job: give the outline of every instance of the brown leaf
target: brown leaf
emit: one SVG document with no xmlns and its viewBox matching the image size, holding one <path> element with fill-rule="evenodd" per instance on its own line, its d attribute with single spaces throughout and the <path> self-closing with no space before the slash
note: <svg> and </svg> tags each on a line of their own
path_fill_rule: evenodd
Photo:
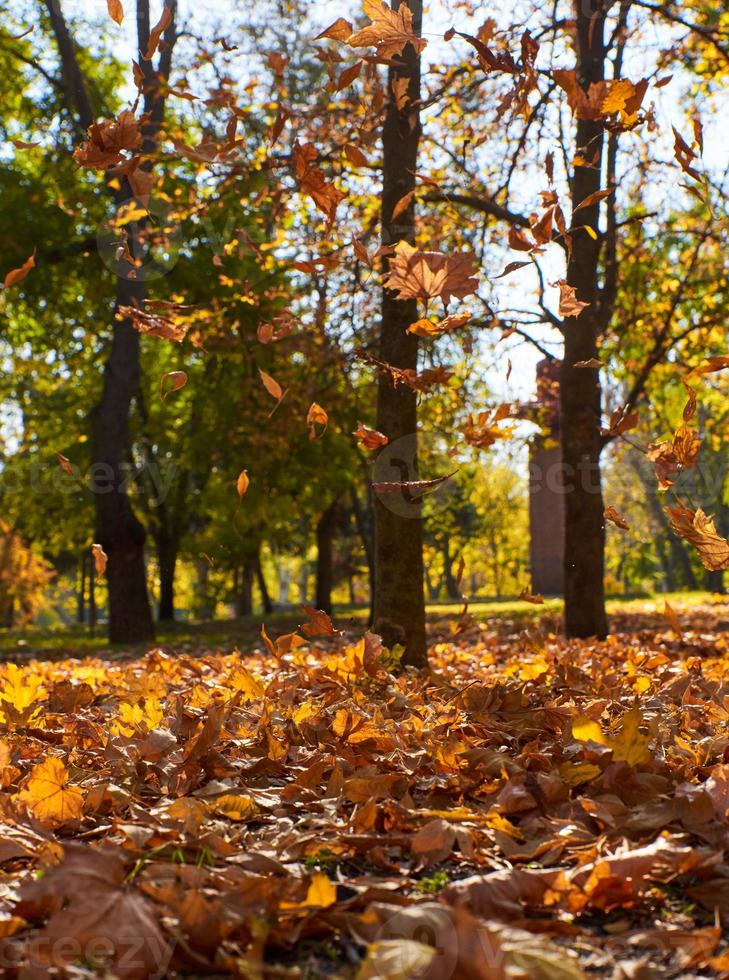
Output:
<svg viewBox="0 0 729 980">
<path fill-rule="evenodd" d="M 561 318 L 578 317 L 583 309 L 591 305 L 577 299 L 575 287 L 571 286 L 564 280 L 559 280 L 555 284 L 560 289 L 560 297 L 558 314 Z"/>
<path fill-rule="evenodd" d="M 309 195 L 317 206 L 326 216 L 330 224 L 334 219 L 337 206 L 345 195 L 331 183 L 327 183 L 323 172 L 315 163 L 318 153 L 312 143 L 301 144 L 296 140 L 292 150 L 292 160 L 296 179 L 302 192 Z"/>
<path fill-rule="evenodd" d="M 700 508 L 694 511 L 682 505 L 665 509 L 672 528 L 677 535 L 694 546 L 704 567 L 711 571 L 716 571 L 729 568 L 729 542 L 718 533 L 712 519 Z"/>
<path fill-rule="evenodd" d="M 411 498 L 421 496 L 427 492 L 434 489 L 453 477 L 459 471 L 455 470 L 447 475 L 430 480 L 418 481 L 396 482 L 379 482 L 371 484 L 373 491 L 378 494 L 401 493 L 408 493 Z"/>
<path fill-rule="evenodd" d="M 179 370 L 165 373 L 162 377 L 160 383 L 160 395 L 163 402 L 169 394 L 179 390 L 184 387 L 188 380 L 186 372 Z"/>
<path fill-rule="evenodd" d="M 469 311 L 464 313 L 448 316 L 435 323 L 427 319 L 421 319 L 408 326 L 407 332 L 416 334 L 418 336 L 428 338 L 441 336 L 459 329 L 471 320 L 472 315 Z"/>
<path fill-rule="evenodd" d="M 340 17 L 313 40 L 317 41 L 326 38 L 330 38 L 339 41 L 346 41 L 352 33 L 352 24 L 344 18 Z"/>
<path fill-rule="evenodd" d="M 274 378 L 261 369 L 259 367 L 259 373 L 262 382 L 267 392 L 280 403 L 284 393 L 282 388 Z"/>
<path fill-rule="evenodd" d="M 95 122 L 88 128 L 86 141 L 73 152 L 74 160 L 81 166 L 88 169 L 105 169 L 122 161 L 124 152 L 135 149 L 142 144 L 141 120 L 136 118 L 131 110 L 123 110 L 115 120 L 105 120 L 100 123 Z"/>
<path fill-rule="evenodd" d="M 93 543 L 91 549 L 91 553 L 93 557 L 95 566 L 96 573 L 99 575 L 103 575 L 105 573 L 108 561 L 108 557 L 103 548 L 99 543 Z"/>
<path fill-rule="evenodd" d="M 401 3 L 396 12 L 383 0 L 364 0 L 363 7 L 365 13 L 370 19 L 372 23 L 349 37 L 346 42 L 351 47 L 375 46 L 378 59 L 388 59 L 395 55 L 400 55 L 408 44 L 412 45 L 416 52 L 421 52 L 427 45 L 426 41 L 414 34 L 412 13 L 406 3 Z"/>
<path fill-rule="evenodd" d="M 63 455 L 59 453 L 55 453 L 56 460 L 63 471 L 72 477 L 74 475 L 74 471 L 73 466 L 68 458 Z"/>
<path fill-rule="evenodd" d="M 413 200 L 415 195 L 415 191 L 410 191 L 401 197 L 394 205 L 391 216 L 391 220 L 395 219 L 407 209 Z"/>
<path fill-rule="evenodd" d="M 679 639 L 682 637 L 682 631 L 678 617 L 678 616 L 674 608 L 666 600 L 664 603 L 664 615 L 670 624 L 674 632 Z"/>
<path fill-rule="evenodd" d="M 169 6 L 164 6 L 160 19 L 156 25 L 151 29 L 147 49 L 143 57 L 147 60 L 152 59 L 159 45 L 163 33 L 172 22 L 172 12 Z"/>
<path fill-rule="evenodd" d="M 544 600 L 541 594 L 530 594 L 526 588 L 521 591 L 518 599 L 534 604 L 539 605 L 544 604 Z"/>
<path fill-rule="evenodd" d="M 314 440 L 324 434 L 328 424 L 328 414 L 319 404 L 313 402 L 308 411 L 306 419 L 307 426 L 309 427 L 309 436 L 310 440 Z M 321 431 L 317 431 L 317 426 L 321 427 Z"/>
<path fill-rule="evenodd" d="M 357 167 L 368 167 L 368 162 L 367 158 L 360 148 L 354 144 L 348 142 L 344 147 L 344 153 L 350 163 Z"/>
<path fill-rule="evenodd" d="M 4 279 L 4 288 L 6 289 L 22 281 L 35 266 L 35 251 L 20 267 L 12 270 L 7 273 Z"/>
<path fill-rule="evenodd" d="M 108 14 L 115 23 L 121 25 L 124 17 L 124 9 L 121 0 L 107 0 Z"/>
<path fill-rule="evenodd" d="M 603 515 L 605 519 L 613 523 L 619 528 L 626 530 L 629 530 L 629 525 L 614 507 L 608 506 L 604 511 Z"/>
<path fill-rule="evenodd" d="M 337 635 L 338 633 L 333 624 L 330 616 L 324 610 L 318 610 L 314 607 L 306 604 L 301 604 L 300 609 L 308 616 L 308 621 L 301 625 L 300 629 L 306 636 L 329 635 Z"/>
<path fill-rule="evenodd" d="M 250 482 L 247 472 L 247 470 L 243 470 L 239 475 L 236 484 L 237 492 L 241 501 L 249 488 Z"/>
<path fill-rule="evenodd" d="M 474 253 L 467 252 L 448 255 L 438 252 L 421 252 L 403 240 L 395 246 L 395 254 L 390 262 L 389 271 L 383 280 L 386 287 L 396 292 L 398 299 L 415 298 L 425 300 L 440 296 L 447 305 L 452 296 L 462 298 L 476 291 L 477 285 Z"/>
<path fill-rule="evenodd" d="M 389 440 L 387 436 L 380 432 L 367 426 L 360 421 L 357 425 L 357 429 L 353 434 L 359 443 L 366 449 L 372 451 L 388 444 Z"/>
</svg>

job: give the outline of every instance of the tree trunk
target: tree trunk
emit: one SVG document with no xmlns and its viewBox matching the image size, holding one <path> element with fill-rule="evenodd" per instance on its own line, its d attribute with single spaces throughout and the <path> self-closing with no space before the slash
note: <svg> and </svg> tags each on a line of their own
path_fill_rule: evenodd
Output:
<svg viewBox="0 0 729 980">
<path fill-rule="evenodd" d="M 246 558 L 241 569 L 236 577 L 237 581 L 236 600 L 236 615 L 239 617 L 251 616 L 253 612 L 252 590 L 255 570 L 255 562 L 253 558 Z"/>
<path fill-rule="evenodd" d="M 196 607 L 196 612 L 200 619 L 204 621 L 213 619 L 215 611 L 214 605 L 209 588 L 209 575 L 210 565 L 206 559 L 200 558 L 195 563 L 197 578 Z"/>
<path fill-rule="evenodd" d="M 111 348 L 105 368 L 100 402 L 93 412 L 92 472 L 95 476 L 94 496 L 97 516 L 97 537 L 108 557 L 106 573 L 109 593 L 109 640 L 118 643 L 145 642 L 154 639 L 154 630 L 147 588 L 145 554 L 145 530 L 133 511 L 125 486 L 129 448 L 129 412 L 140 378 L 139 335 L 127 318 L 120 321 L 115 320 Z M 123 305 L 140 305 L 144 292 L 142 282 L 127 277 L 132 270 L 127 267 L 119 273 L 116 309 Z M 134 255 L 138 245 L 130 236 L 130 249 Z"/>
<path fill-rule="evenodd" d="M 388 647 L 401 643 L 405 648 L 403 664 L 421 667 L 427 666 L 423 577 L 423 537 L 421 504 L 404 494 L 395 500 L 375 496 L 375 580 L 374 627 Z M 388 71 L 388 93 L 390 97 L 383 129 L 383 183 L 381 205 L 382 244 L 387 245 L 403 240 L 413 244 L 415 237 L 415 218 L 413 201 L 393 220 L 393 210 L 398 201 L 415 189 L 420 128 L 420 57 L 409 44 Z M 377 402 L 377 428 L 389 438 L 388 457 L 395 472 L 388 478 L 394 482 L 417 481 L 417 394 L 404 384 L 395 388 L 385 375 L 381 374 L 378 381 Z M 382 299 L 379 358 L 400 369 L 417 369 L 418 340 L 406 327 L 418 319 L 417 300 L 396 301 L 393 293 L 384 289 Z M 399 110 L 392 96 L 393 84 L 399 78 L 407 78 L 409 102 Z M 419 36 L 422 28 L 422 0 L 406 0 L 413 17 L 413 31 Z M 399 0 L 392 0 L 393 10 L 400 6 Z"/>
<path fill-rule="evenodd" d="M 140 306 L 145 293 L 141 272 L 120 261 L 111 349 L 104 370 L 101 399 L 92 416 L 92 457 L 98 540 L 108 555 L 107 576 L 109 595 L 109 639 L 114 642 L 150 641 L 154 636 L 153 620 L 147 590 L 144 548 L 145 531 L 132 509 L 125 487 L 125 463 L 129 456 L 129 417 L 131 404 L 140 382 L 139 336 L 127 319 L 117 320 L 116 315 L 121 305 Z M 166 0 L 172 21 L 164 33 L 164 43 L 157 67 L 144 57 L 150 38 L 149 0 L 136 0 L 139 64 L 143 79 L 143 104 L 146 120 L 142 128 L 143 138 L 142 151 L 146 158 L 141 169 L 150 169 L 149 159 L 156 149 L 165 103 L 165 84 L 169 78 L 172 53 L 176 38 L 175 20 L 176 0 Z M 89 93 L 61 7 L 61 0 L 45 0 L 60 56 L 62 81 L 70 111 L 74 113 L 78 127 L 85 131 L 94 121 L 94 112 Z M 117 189 L 108 188 L 117 207 L 132 196 L 127 180 Z M 128 243 L 132 257 L 141 257 L 139 234 L 131 233 Z"/>
<path fill-rule="evenodd" d="M 255 566 L 255 573 L 261 595 L 262 606 L 264 615 L 270 615 L 273 611 L 273 603 L 268 590 L 259 550 L 256 555 Z"/>
<path fill-rule="evenodd" d="M 600 244 L 583 228 L 573 232 L 573 245 L 567 268 L 567 283 L 576 289 L 577 300 L 590 304 L 576 317 L 566 317 L 563 324 L 564 352 L 560 383 L 560 424 L 565 485 L 565 631 L 569 637 L 605 637 L 607 633 L 604 592 L 604 559 L 605 537 L 600 471 L 601 433 L 601 390 L 598 369 L 574 367 L 577 362 L 597 359 L 599 330 L 598 301 Z M 584 90 L 604 78 L 605 57 L 604 38 L 605 6 L 602 0 L 581 0 L 576 6 L 577 77 Z M 586 162 L 575 167 L 571 189 L 572 209 L 600 189 L 604 129 L 601 121 L 578 119 L 576 125 L 576 151 Z M 599 218 L 599 201 L 580 210 L 579 223 L 597 230 Z"/>
<path fill-rule="evenodd" d="M 335 499 L 320 518 L 316 527 L 317 558 L 316 571 L 316 588 L 315 603 L 316 607 L 328 613 L 332 613 L 332 605 L 331 594 L 333 586 L 333 543 L 339 517 L 339 500 Z"/>
<path fill-rule="evenodd" d="M 96 578 L 95 563 L 92 556 L 89 553 L 88 560 L 88 565 L 89 569 L 88 576 L 89 602 L 89 625 L 92 632 L 95 630 L 97 623 L 96 585 Z"/>
<path fill-rule="evenodd" d="M 461 593 L 453 573 L 453 559 L 450 552 L 450 538 L 446 534 L 443 544 L 444 578 L 448 598 L 458 601 L 461 597 Z"/>
<path fill-rule="evenodd" d="M 77 595 L 77 614 L 76 619 L 77 623 L 83 625 L 85 622 L 85 603 L 86 581 L 87 557 L 87 552 L 83 550 L 79 562 L 79 579 Z"/>
<path fill-rule="evenodd" d="M 172 622 L 175 618 L 175 606 L 174 587 L 178 548 L 178 542 L 174 540 L 161 528 L 157 542 L 157 551 L 159 571 L 160 587 L 158 609 L 158 617 L 159 621 Z"/>
<path fill-rule="evenodd" d="M 374 618 L 375 574 L 374 540 L 372 522 L 373 524 L 373 514 L 371 500 L 371 495 L 369 493 L 366 510 L 362 506 L 357 494 L 353 489 L 352 494 L 352 503 L 356 526 L 360 537 L 365 555 L 368 571 L 369 599 L 370 611 L 368 619 L 368 627 L 373 626 Z"/>
</svg>

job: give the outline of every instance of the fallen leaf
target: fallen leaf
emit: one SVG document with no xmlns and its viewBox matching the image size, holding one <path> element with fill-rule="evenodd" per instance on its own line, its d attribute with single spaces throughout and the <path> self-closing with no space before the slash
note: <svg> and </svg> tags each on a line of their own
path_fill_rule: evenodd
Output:
<svg viewBox="0 0 729 980">
<path fill-rule="evenodd" d="M 84 794 L 80 787 L 68 785 L 68 773 L 62 761 L 50 755 L 41 763 L 33 767 L 26 788 L 19 794 L 19 798 L 39 821 L 46 826 L 55 827 L 80 819 L 83 811 Z"/>
</svg>

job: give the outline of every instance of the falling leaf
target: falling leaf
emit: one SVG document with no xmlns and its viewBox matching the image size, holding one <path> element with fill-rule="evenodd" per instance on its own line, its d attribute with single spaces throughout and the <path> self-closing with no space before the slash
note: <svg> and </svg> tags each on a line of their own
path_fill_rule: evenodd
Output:
<svg viewBox="0 0 729 980">
<path fill-rule="evenodd" d="M 595 358 L 589 358 L 591 359 L 579 361 L 574 363 L 573 367 L 583 369 L 600 369 L 604 366 L 601 361 Z"/>
<path fill-rule="evenodd" d="M 122 161 L 124 152 L 135 149 L 141 145 L 142 138 L 141 129 L 141 120 L 137 119 L 131 111 L 124 109 L 115 121 L 105 120 L 100 123 L 95 122 L 88 128 L 86 141 L 74 151 L 73 158 L 82 168 L 103 170 Z"/>
<path fill-rule="evenodd" d="M 143 56 L 145 60 L 151 60 L 159 46 L 162 35 L 172 22 L 172 12 L 170 7 L 165 5 L 159 21 L 150 31 L 147 49 Z"/>
<path fill-rule="evenodd" d="M 539 605 L 544 604 L 544 600 L 541 594 L 536 594 L 532 595 L 526 588 L 521 591 L 518 599 L 534 604 Z"/>
<path fill-rule="evenodd" d="M 105 573 L 108 561 L 108 557 L 102 546 L 97 543 L 93 543 L 91 549 L 92 558 L 94 558 L 95 570 L 98 575 L 102 575 Z"/>
<path fill-rule="evenodd" d="M 303 603 L 300 608 L 308 617 L 308 621 L 302 625 L 301 629 L 307 636 L 326 635 L 336 635 L 338 631 L 335 628 L 329 615 L 322 610 L 318 610 L 314 607 Z"/>
<path fill-rule="evenodd" d="M 416 52 L 421 52 L 427 45 L 426 41 L 414 34 L 412 12 L 404 1 L 395 12 L 384 0 L 364 0 L 363 5 L 364 12 L 370 19 L 372 23 L 349 37 L 346 43 L 351 47 L 359 47 L 374 46 L 379 59 L 388 59 L 396 55 L 401 55 L 408 44 L 412 45 Z"/>
<path fill-rule="evenodd" d="M 351 23 L 340 16 L 335 22 L 314 38 L 314 41 L 329 38 L 339 41 L 345 41 L 351 36 L 353 28 Z"/>
<path fill-rule="evenodd" d="M 393 482 L 377 482 L 371 484 L 373 491 L 378 494 L 388 494 L 393 493 L 404 494 L 408 494 L 411 499 L 419 497 L 428 492 L 435 489 L 453 477 L 457 473 L 456 469 L 449 474 L 429 480 L 417 481 Z"/>
<path fill-rule="evenodd" d="M 353 434 L 359 443 L 367 450 L 373 451 L 388 444 L 389 440 L 387 436 L 380 432 L 367 426 L 360 421 L 356 430 Z"/>
<path fill-rule="evenodd" d="M 275 399 L 280 402 L 283 397 L 283 390 L 280 385 L 276 382 L 274 378 L 259 368 L 259 374 L 266 391 Z"/>
<path fill-rule="evenodd" d="M 321 406 L 314 402 L 310 407 L 307 414 L 306 422 L 309 429 L 309 437 L 312 441 L 321 436 L 327 428 L 328 422 L 328 417 L 327 413 Z M 317 426 L 321 426 L 321 430 L 317 432 Z"/>
<path fill-rule="evenodd" d="M 470 312 L 465 312 L 460 314 L 450 315 L 437 322 L 425 319 L 421 319 L 408 326 L 407 331 L 425 338 L 441 336 L 459 329 L 471 320 L 472 316 Z"/>
<path fill-rule="evenodd" d="M 69 475 L 74 476 L 74 471 L 73 466 L 68 458 L 62 454 L 58 453 L 55 453 L 56 460 L 63 471 Z"/>
<path fill-rule="evenodd" d="M 19 798 L 29 809 L 35 818 L 46 826 L 55 827 L 80 819 L 83 811 L 84 793 L 79 787 L 68 785 L 68 773 L 62 761 L 50 755 L 41 763 L 33 767 L 26 788 L 19 794 Z"/>
<path fill-rule="evenodd" d="M 664 615 L 676 635 L 680 639 L 682 636 L 682 631 L 678 617 L 678 616 L 674 608 L 666 600 L 664 603 Z"/>
<path fill-rule="evenodd" d="M 22 281 L 35 266 L 35 251 L 20 267 L 12 270 L 7 273 L 4 279 L 4 288 L 6 289 Z"/>
<path fill-rule="evenodd" d="M 415 195 L 415 191 L 410 191 L 401 197 L 394 205 L 391 216 L 391 220 L 393 220 L 400 216 L 403 212 L 407 210 L 413 200 Z"/>
<path fill-rule="evenodd" d="M 700 508 L 694 511 L 680 504 L 677 507 L 665 509 L 672 528 L 677 535 L 694 546 L 704 567 L 711 571 L 717 571 L 729 568 L 729 542 L 718 533 L 712 519 Z"/>
<path fill-rule="evenodd" d="M 344 145 L 344 153 L 350 163 L 357 167 L 368 167 L 368 162 L 367 158 L 360 148 L 350 142 Z"/>
<path fill-rule="evenodd" d="M 109 15 L 113 21 L 119 25 L 121 25 L 124 17 L 124 9 L 121 0 L 107 0 L 107 6 Z"/>
<path fill-rule="evenodd" d="M 629 530 L 629 525 L 614 507 L 608 506 L 603 513 L 605 519 L 613 523 L 619 528 L 626 530 Z"/>
<path fill-rule="evenodd" d="M 384 286 L 396 292 L 398 300 L 414 298 L 425 300 L 440 296 L 446 304 L 451 297 L 462 298 L 474 292 L 477 287 L 475 256 L 471 251 L 449 255 L 438 252 L 423 252 L 401 240 L 395 247 L 395 254 L 390 263 L 389 271 L 384 280 Z"/>
<path fill-rule="evenodd" d="M 179 370 L 165 373 L 162 377 L 160 383 L 160 389 L 161 399 L 164 401 L 169 394 L 179 390 L 184 387 L 188 380 L 186 372 Z"/>
<path fill-rule="evenodd" d="M 639 420 L 639 414 L 624 407 L 614 411 L 611 416 L 609 426 L 600 430 L 602 436 L 619 436 L 637 427 Z"/>
<path fill-rule="evenodd" d="M 554 285 L 558 286 L 560 293 L 559 309 L 558 313 L 561 318 L 578 317 L 584 308 L 591 304 L 577 300 L 575 287 L 571 286 L 564 280 L 559 280 Z"/>
<path fill-rule="evenodd" d="M 238 495 L 241 501 L 249 488 L 250 482 L 247 472 L 247 470 L 242 470 L 237 479 L 236 487 Z"/>
<path fill-rule="evenodd" d="M 317 151 L 311 143 L 301 144 L 296 140 L 292 150 L 292 158 L 295 176 L 302 192 L 309 195 L 317 206 L 326 216 L 329 222 L 333 222 L 337 206 L 345 195 L 331 183 L 327 183 L 323 172 L 315 163 L 317 156 Z"/>
</svg>

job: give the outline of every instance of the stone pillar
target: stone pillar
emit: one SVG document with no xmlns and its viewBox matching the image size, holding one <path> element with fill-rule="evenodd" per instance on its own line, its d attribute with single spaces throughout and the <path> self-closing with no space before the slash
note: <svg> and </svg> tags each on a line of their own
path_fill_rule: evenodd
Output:
<svg viewBox="0 0 729 980">
<path fill-rule="evenodd" d="M 544 359 L 537 366 L 537 396 L 534 419 L 541 427 L 541 431 L 531 441 L 529 455 L 529 498 L 531 592 L 549 595 L 562 595 L 564 588 L 563 553 L 564 543 L 564 501 L 561 474 L 561 454 L 559 424 L 559 383 L 560 361 Z"/>
</svg>

